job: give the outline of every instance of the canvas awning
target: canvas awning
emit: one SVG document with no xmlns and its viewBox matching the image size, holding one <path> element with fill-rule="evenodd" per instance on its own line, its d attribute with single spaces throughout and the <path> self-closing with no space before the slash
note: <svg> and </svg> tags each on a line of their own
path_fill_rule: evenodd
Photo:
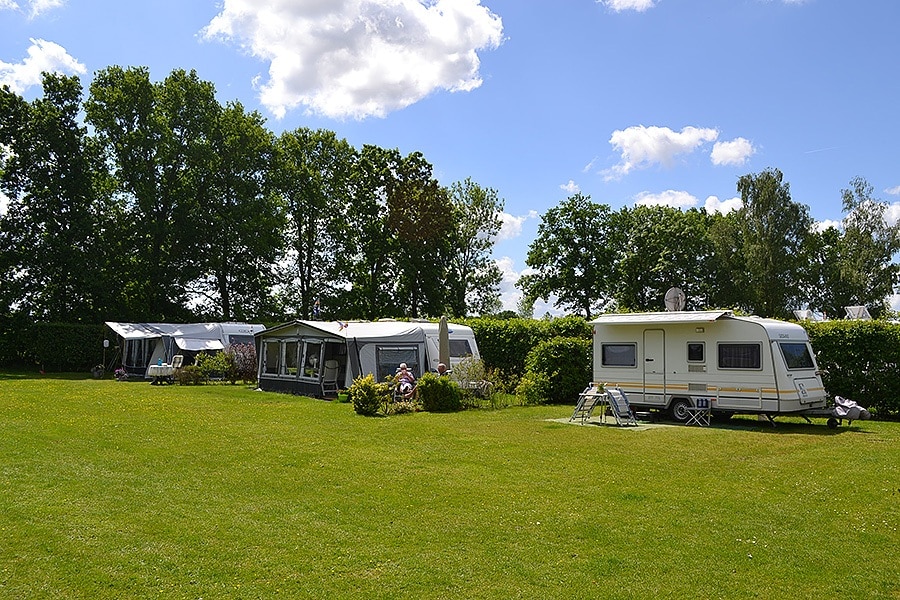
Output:
<svg viewBox="0 0 900 600">
<path fill-rule="evenodd" d="M 211 351 L 218 350 L 224 350 L 225 347 L 222 342 L 218 340 L 176 337 L 174 339 L 176 344 L 181 350 L 192 351 L 202 351 L 207 350 Z"/>
</svg>

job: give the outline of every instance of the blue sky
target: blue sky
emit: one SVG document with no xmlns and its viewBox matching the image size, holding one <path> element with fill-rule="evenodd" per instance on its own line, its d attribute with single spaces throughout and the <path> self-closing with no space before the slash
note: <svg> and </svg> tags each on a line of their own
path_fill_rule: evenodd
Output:
<svg viewBox="0 0 900 600">
<path fill-rule="evenodd" d="M 40 93 L 40 70 L 79 74 L 86 88 L 96 71 L 111 65 L 146 66 L 157 81 L 177 68 L 196 69 L 202 79 L 214 82 L 221 101 L 237 100 L 263 114 L 274 133 L 303 127 L 331 129 L 358 148 L 366 143 L 424 154 L 445 186 L 468 177 L 497 191 L 505 203 L 505 225 L 494 254 L 506 274 L 503 290 L 504 307 L 514 309 L 518 295 L 513 284 L 526 268 L 525 257 L 543 213 L 577 190 L 616 209 L 641 202 L 728 211 L 737 205 L 736 178 L 771 167 L 783 170 L 794 200 L 807 205 L 818 222 L 839 222 L 842 217 L 840 193 L 856 175 L 868 179 L 880 199 L 891 204 L 891 219 L 900 218 L 900 101 L 900 2 L 885 0 L 443 0 L 159 0 L 152 2 L 49 0 L 0 0 L 0 80 L 29 99 Z"/>
</svg>

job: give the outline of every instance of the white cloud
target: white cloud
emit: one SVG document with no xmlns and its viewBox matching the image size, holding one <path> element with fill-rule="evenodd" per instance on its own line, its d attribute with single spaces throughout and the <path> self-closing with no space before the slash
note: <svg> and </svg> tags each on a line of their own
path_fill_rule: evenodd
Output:
<svg viewBox="0 0 900 600">
<path fill-rule="evenodd" d="M 831 227 L 833 227 L 839 230 L 843 229 L 843 222 L 834 220 L 826 219 L 826 220 L 814 222 L 811 228 L 814 232 L 823 232 Z"/>
<path fill-rule="evenodd" d="M 884 192 L 890 195 L 900 195 L 900 185 L 894 187 L 885 189 Z"/>
<path fill-rule="evenodd" d="M 717 196 L 712 195 L 707 197 L 704 206 L 708 214 L 719 213 L 724 215 L 732 211 L 738 210 L 743 206 L 742 201 L 740 197 L 735 197 L 722 201 L 721 202 Z"/>
<path fill-rule="evenodd" d="M 676 156 L 691 152 L 706 142 L 715 141 L 719 135 L 716 129 L 700 128 L 689 126 L 678 132 L 668 128 L 655 126 L 647 127 L 641 125 L 614 131 L 609 141 L 612 146 L 621 153 L 621 161 L 605 172 L 605 179 L 610 180 L 619 178 L 638 168 L 643 168 L 656 163 L 666 166 L 671 166 Z"/>
<path fill-rule="evenodd" d="M 884 214 L 885 221 L 889 226 L 893 226 L 900 222 L 900 203 L 893 203 L 888 205 L 886 210 Z"/>
<path fill-rule="evenodd" d="M 517 311 L 523 293 L 515 286 L 522 274 L 515 270 L 514 260 L 509 257 L 504 257 L 494 260 L 502 274 L 502 279 L 500 285 L 500 299 L 503 310 Z"/>
<path fill-rule="evenodd" d="M 635 205 L 650 206 L 667 206 L 681 209 L 690 208 L 697 205 L 698 199 L 689 193 L 684 191 L 666 190 L 666 191 L 654 194 L 649 192 L 642 192 L 635 196 Z"/>
<path fill-rule="evenodd" d="M 496 238 L 497 241 L 513 239 L 521 235 L 522 228 L 525 222 L 529 219 L 535 219 L 540 215 L 535 211 L 531 211 L 526 215 L 520 216 L 516 216 L 506 213 L 501 214 L 502 224 Z"/>
<path fill-rule="evenodd" d="M 627 10 L 634 10 L 638 12 L 642 12 L 655 6 L 655 0 L 600 0 L 600 2 L 610 9 L 616 12 L 621 12 Z"/>
<path fill-rule="evenodd" d="M 269 76 L 260 89 L 261 102 L 280 119 L 289 110 L 303 105 L 310 112 L 333 118 L 382 116 L 421 100 L 437 90 L 469 91 L 481 85 L 480 62 L 476 51 L 498 47 L 502 41 L 502 20 L 477 0 L 438 0 L 425 3 L 419 0 L 308 0 L 304 2 L 288 2 L 281 0 L 224 0 L 222 11 L 204 28 L 203 35 L 208 39 L 233 40 L 254 56 L 269 62 Z"/>
<path fill-rule="evenodd" d="M 29 18 L 34 18 L 53 9 L 59 8 L 65 5 L 65 0 L 31 0 L 27 3 L 30 8 L 29 13 Z M 13 0 L 0 0 L 0 10 L 20 10 L 19 4 Z"/>
<path fill-rule="evenodd" d="M 54 9 L 59 8 L 65 5 L 65 0 L 31 0 L 29 3 L 31 7 L 30 16 L 32 18 L 39 16 L 39 15 Z"/>
<path fill-rule="evenodd" d="M 580 188 L 573 180 L 569 180 L 566 184 L 563 184 L 558 187 L 570 194 L 575 194 L 580 192 Z"/>
<path fill-rule="evenodd" d="M 16 93 L 21 94 L 29 87 L 41 84 L 41 72 L 55 72 L 85 74 L 86 66 L 74 58 L 60 45 L 40 39 L 31 39 L 32 44 L 27 51 L 28 55 L 20 64 L 13 64 L 0 61 L 0 86 L 9 85 L 11 90 Z"/>
<path fill-rule="evenodd" d="M 731 141 L 716 142 L 711 153 L 711 160 L 714 165 L 743 165 L 756 151 L 751 142 L 743 137 L 739 137 Z"/>
</svg>

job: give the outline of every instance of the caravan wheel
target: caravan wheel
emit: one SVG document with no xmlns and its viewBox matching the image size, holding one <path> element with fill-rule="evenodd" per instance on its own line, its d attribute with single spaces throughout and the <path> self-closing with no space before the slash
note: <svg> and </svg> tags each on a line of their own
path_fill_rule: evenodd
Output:
<svg viewBox="0 0 900 600">
<path fill-rule="evenodd" d="M 689 416 L 688 410 L 691 406 L 691 403 L 685 399 L 674 399 L 671 403 L 669 409 L 670 416 L 676 421 L 680 423 L 683 423 L 687 421 Z"/>
</svg>

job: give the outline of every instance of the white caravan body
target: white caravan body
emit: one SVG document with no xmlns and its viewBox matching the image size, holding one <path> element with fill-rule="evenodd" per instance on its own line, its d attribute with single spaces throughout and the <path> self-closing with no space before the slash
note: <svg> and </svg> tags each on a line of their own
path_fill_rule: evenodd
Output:
<svg viewBox="0 0 900 600">
<path fill-rule="evenodd" d="M 798 324 L 752 316 L 736 316 L 729 310 L 618 314 L 604 315 L 593 321 L 593 381 L 625 390 L 632 406 L 645 409 L 668 409 L 677 420 L 686 420 L 688 407 L 697 405 L 697 399 L 707 399 L 714 412 L 729 413 L 787 414 L 826 407 L 826 393 L 806 331 Z"/>
</svg>

